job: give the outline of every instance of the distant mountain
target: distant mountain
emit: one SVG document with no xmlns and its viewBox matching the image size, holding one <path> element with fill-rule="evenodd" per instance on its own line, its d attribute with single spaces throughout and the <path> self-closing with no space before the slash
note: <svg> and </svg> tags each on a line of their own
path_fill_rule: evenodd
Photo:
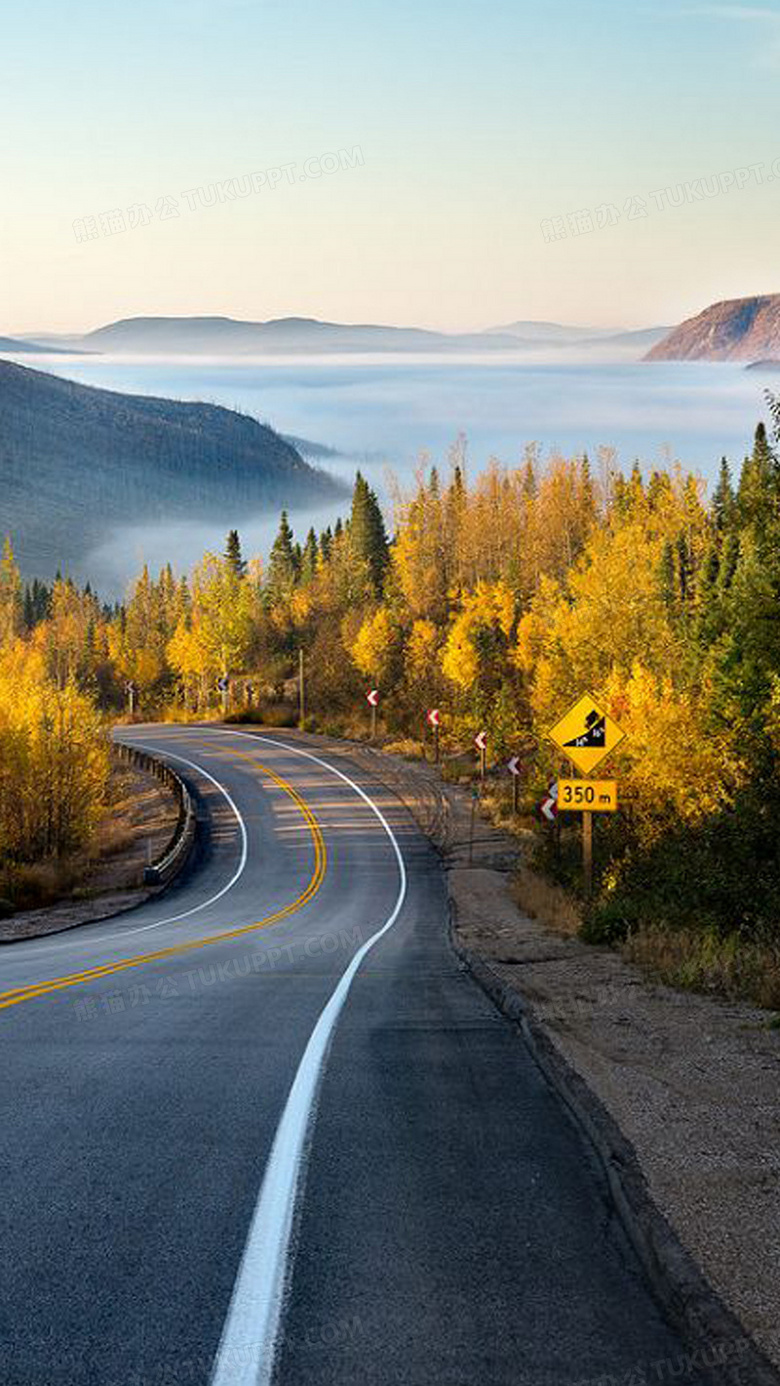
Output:
<svg viewBox="0 0 780 1386">
<path fill-rule="evenodd" d="M 520 321 L 502 327 L 487 329 L 485 336 L 514 336 L 517 347 L 532 351 L 558 350 L 567 360 L 601 362 L 639 360 L 648 349 L 668 334 L 669 326 L 634 330 L 618 331 L 543 322 Z"/>
<path fill-rule="evenodd" d="M 755 360 L 770 357 L 780 351 L 780 295 L 772 294 L 716 303 L 674 329 L 648 353 L 646 360 Z"/>
<path fill-rule="evenodd" d="M 31 349 L 39 349 L 50 353 L 67 354 L 95 354 L 82 346 L 82 334 L 66 334 L 44 331 L 32 334 L 22 334 L 17 340 L 20 350 Z"/>
<path fill-rule="evenodd" d="M 489 336 L 510 336 L 522 340 L 530 345 L 538 346 L 574 343 L 583 340 L 590 340 L 603 335 L 608 336 L 613 335 L 613 329 L 599 329 L 592 327 L 574 326 L 536 320 L 520 321 L 488 328 L 482 335 Z"/>
<path fill-rule="evenodd" d="M 234 354 L 312 354 L 350 352 L 420 352 L 479 351 L 517 348 L 517 341 L 511 336 L 486 338 L 485 334 L 446 334 L 424 329 L 365 324 L 341 324 L 296 317 L 257 322 L 220 317 L 143 317 L 122 320 L 94 330 L 78 340 L 81 347 L 107 353 L 227 355 Z"/>
<path fill-rule="evenodd" d="M 291 317 L 262 321 L 244 321 L 221 316 L 151 317 L 128 318 L 100 327 L 82 336 L 52 336 L 39 333 L 38 340 L 51 350 L 111 354 L 181 356 L 319 355 L 345 353 L 410 353 L 431 354 L 506 352 L 525 354 L 581 350 L 585 360 L 604 347 L 617 352 L 620 360 L 633 353 L 640 355 L 669 329 L 651 328 L 636 332 L 613 332 L 609 330 L 533 321 L 521 321 L 475 333 L 445 333 L 421 328 L 366 324 L 340 324 L 311 318 Z"/>
<path fill-rule="evenodd" d="M 105 539 L 115 526 L 202 518 L 226 528 L 262 511 L 344 494 L 343 485 L 307 463 L 290 443 L 252 418 L 215 405 L 122 394 L 86 386 L 0 360 L 0 536 L 9 532 L 24 572 L 49 577 L 59 568 L 83 574 L 87 553 Z"/>
<path fill-rule="evenodd" d="M 639 353 L 645 351 L 668 336 L 671 330 L 668 325 L 642 329 L 632 330 L 619 333 L 590 338 L 580 343 L 584 347 L 591 347 L 601 350 L 608 349 L 612 347 L 635 350 Z"/>
<path fill-rule="evenodd" d="M 0 354 L 10 354 L 14 355 L 28 353 L 46 353 L 52 351 L 52 347 L 27 339 L 16 339 L 4 337 L 0 337 Z"/>
</svg>

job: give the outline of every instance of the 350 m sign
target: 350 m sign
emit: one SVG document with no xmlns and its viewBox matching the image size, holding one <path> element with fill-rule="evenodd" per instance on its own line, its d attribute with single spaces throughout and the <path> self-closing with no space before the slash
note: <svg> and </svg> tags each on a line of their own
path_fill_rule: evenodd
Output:
<svg viewBox="0 0 780 1386">
<path fill-rule="evenodd" d="M 617 782 L 610 780 L 596 780 L 566 779 L 560 778 L 558 785 L 558 805 L 560 810 L 602 812 L 615 812 L 617 808 Z"/>
</svg>

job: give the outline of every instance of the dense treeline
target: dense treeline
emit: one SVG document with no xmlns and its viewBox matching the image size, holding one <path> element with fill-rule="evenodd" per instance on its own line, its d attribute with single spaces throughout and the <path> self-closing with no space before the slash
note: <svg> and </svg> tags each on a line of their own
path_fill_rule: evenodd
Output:
<svg viewBox="0 0 780 1386">
<path fill-rule="evenodd" d="M 103 717 L 90 690 L 95 646 L 93 638 L 104 616 L 91 593 L 79 593 L 61 580 L 51 589 L 38 582 L 24 590 L 8 542 L 0 562 L 0 865 L 3 869 L 5 893 L 14 893 L 9 871 L 13 866 L 70 854 L 88 845 L 103 806 L 108 776 L 108 739 Z M 69 660 L 66 639 L 60 648 L 57 637 L 73 631 L 74 618 L 79 626 L 79 658 Z"/>
<path fill-rule="evenodd" d="M 584 924 L 589 937 L 613 941 L 649 927 L 698 932 L 709 948 L 732 948 L 737 939 L 772 948 L 780 935 L 777 754 L 780 743 L 780 462 L 761 425 L 735 483 L 725 459 L 709 502 L 698 479 L 679 470 L 620 474 L 607 451 L 596 460 L 554 458 L 543 466 L 532 448 L 517 470 L 493 464 L 470 483 L 462 442 L 453 449 L 445 481 L 434 469 L 421 472 L 414 494 L 397 499 L 394 534 L 389 540 L 375 494 L 358 473 L 349 518 L 298 543 L 284 514 L 266 566 L 244 560 L 235 530 L 223 555 L 207 554 L 188 579 L 142 572 L 123 607 L 108 611 L 66 580 L 19 594 L 16 642 L 35 652 L 51 688 L 90 698 L 110 711 L 126 705 L 129 688 L 138 711 L 203 716 L 219 708 L 218 680 L 227 677 L 234 714 L 294 717 L 293 689 L 299 649 L 305 651 L 308 725 L 322 729 L 366 728 L 365 691 L 372 684 L 381 690 L 381 726 L 390 736 L 422 737 L 425 708 L 441 706 L 446 750 L 467 747 L 477 729 L 487 729 L 492 761 L 519 750 L 530 797 L 561 767 L 544 733 L 582 690 L 596 694 L 628 736 L 610 767 L 620 781 L 621 813 L 597 824 L 598 887 Z M 9 555 L 0 600 L 0 638 L 7 647 Z M 567 877 L 566 833 L 562 850 L 548 864 Z"/>
</svg>

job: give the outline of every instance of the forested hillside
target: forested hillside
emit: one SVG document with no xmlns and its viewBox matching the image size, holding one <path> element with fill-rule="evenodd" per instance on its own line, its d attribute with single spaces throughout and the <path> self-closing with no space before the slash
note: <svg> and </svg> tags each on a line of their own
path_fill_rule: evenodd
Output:
<svg viewBox="0 0 780 1386">
<path fill-rule="evenodd" d="M 239 512 L 252 513 L 295 500 L 338 495 L 338 483 L 306 463 L 291 444 L 252 418 L 218 406 L 128 395 L 89 387 L 0 360 L 0 525 L 10 535 L 23 570 L 45 577 L 70 567 L 108 534 L 114 524 L 204 517 L 227 526 Z"/>
</svg>

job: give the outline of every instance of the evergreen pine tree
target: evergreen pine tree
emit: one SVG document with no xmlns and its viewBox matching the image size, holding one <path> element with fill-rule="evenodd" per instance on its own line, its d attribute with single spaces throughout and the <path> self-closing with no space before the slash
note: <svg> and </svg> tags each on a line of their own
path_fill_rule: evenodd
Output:
<svg viewBox="0 0 780 1386">
<path fill-rule="evenodd" d="M 780 496 L 780 470 L 777 459 L 768 440 L 765 426 L 761 421 L 756 428 L 753 452 L 743 465 L 737 495 L 738 520 L 742 527 L 753 526 L 758 534 L 763 534 L 768 524 L 777 517 L 778 500 Z"/>
<path fill-rule="evenodd" d="M 451 505 L 459 510 L 462 508 L 465 498 L 465 487 L 462 469 L 459 465 L 455 465 L 448 493 L 448 501 Z"/>
<path fill-rule="evenodd" d="M 724 539 L 720 558 L 718 580 L 718 588 L 721 595 L 725 595 L 731 586 L 739 559 L 740 551 L 740 543 L 738 535 L 734 530 L 728 530 Z"/>
<path fill-rule="evenodd" d="M 310 527 L 303 550 L 301 565 L 301 579 L 303 583 L 309 584 L 317 574 L 319 547 L 314 529 Z"/>
<path fill-rule="evenodd" d="M 708 544 L 696 580 L 696 637 L 700 646 L 709 647 L 722 633 L 723 623 L 723 603 L 721 599 L 719 582 L 720 570 L 720 554 L 717 542 L 713 539 Z"/>
<path fill-rule="evenodd" d="M 735 500 L 728 461 L 725 456 L 721 460 L 718 483 L 713 495 L 712 506 L 713 518 L 716 530 L 722 534 L 730 527 L 733 522 L 735 514 Z"/>
<path fill-rule="evenodd" d="M 678 596 L 684 608 L 691 600 L 694 571 L 694 562 L 688 537 L 683 533 L 678 536 L 675 545 L 675 550 Z"/>
<path fill-rule="evenodd" d="M 30 585 L 26 583 L 24 593 L 23 616 L 23 623 L 25 631 L 28 633 L 32 631 L 35 625 L 35 612 L 33 596 Z"/>
<path fill-rule="evenodd" d="M 660 570 L 660 581 L 663 598 L 666 605 L 670 610 L 676 606 L 678 595 L 677 577 L 674 544 L 670 541 L 665 542 L 662 554 Z"/>
<path fill-rule="evenodd" d="M 351 549 L 355 557 L 367 563 L 373 587 L 378 595 L 381 591 L 389 554 L 388 542 L 384 522 L 376 496 L 358 471 L 353 494 L 349 533 Z"/>
<path fill-rule="evenodd" d="M 246 570 L 246 565 L 243 559 L 239 534 L 236 529 L 230 529 L 226 541 L 225 557 L 232 572 L 239 578 L 244 577 Z"/>
<path fill-rule="evenodd" d="M 292 530 L 289 524 L 286 509 L 281 513 L 279 529 L 270 552 L 269 559 L 267 586 L 274 600 L 289 594 L 295 584 L 297 576 L 296 558 Z"/>
</svg>

